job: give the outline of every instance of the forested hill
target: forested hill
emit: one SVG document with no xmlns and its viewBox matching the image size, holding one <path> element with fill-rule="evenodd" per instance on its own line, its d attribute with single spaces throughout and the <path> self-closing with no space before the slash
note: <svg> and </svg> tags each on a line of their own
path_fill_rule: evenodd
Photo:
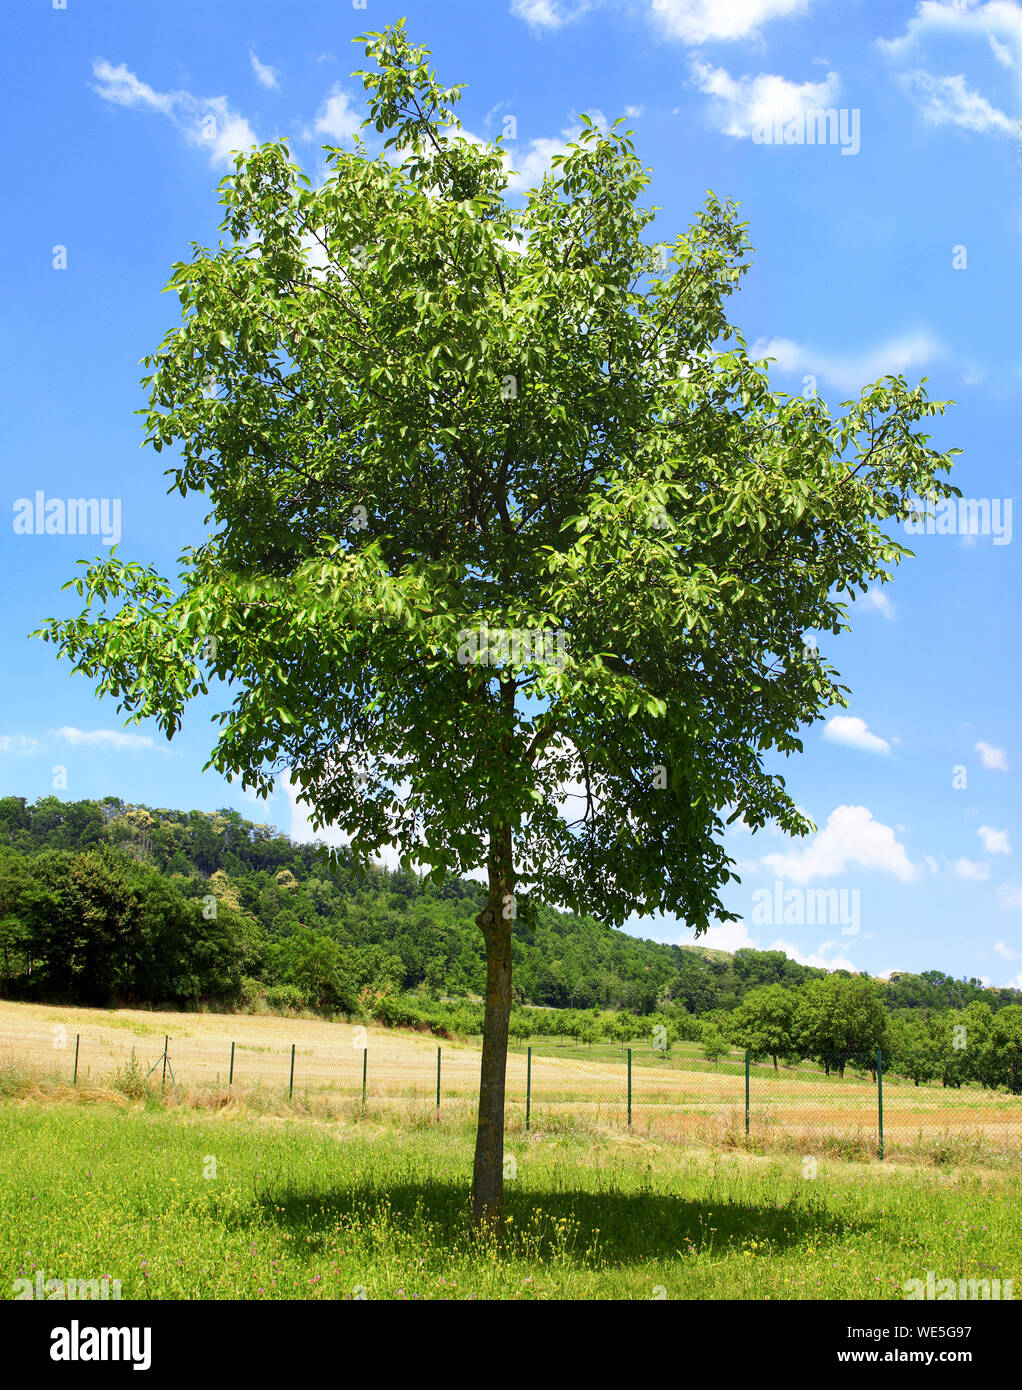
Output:
<svg viewBox="0 0 1022 1390">
<path fill-rule="evenodd" d="M 329 872 L 315 846 L 295 843 L 272 827 L 249 822 L 233 809 L 207 814 L 128 805 L 116 798 L 76 802 L 0 798 L 0 991 L 10 997 L 43 997 L 93 1003 L 236 1001 L 257 981 L 268 987 L 289 987 L 313 1008 L 352 1009 L 364 990 L 459 998 L 483 994 L 485 972 L 482 937 L 473 920 L 481 904 L 482 886 L 467 880 L 427 888 L 414 874 L 378 868 L 362 874 L 349 864 Z M 514 984 L 518 1001 L 548 1007 L 698 1014 L 734 1007 L 755 986 L 773 983 L 796 985 L 825 972 L 794 963 L 781 952 L 742 950 L 733 956 L 637 939 L 600 923 L 533 903 L 523 905 L 514 929 Z M 1022 996 L 932 972 L 901 976 L 883 986 L 889 1009 L 943 1009 L 983 999 L 995 1008 Z"/>
</svg>

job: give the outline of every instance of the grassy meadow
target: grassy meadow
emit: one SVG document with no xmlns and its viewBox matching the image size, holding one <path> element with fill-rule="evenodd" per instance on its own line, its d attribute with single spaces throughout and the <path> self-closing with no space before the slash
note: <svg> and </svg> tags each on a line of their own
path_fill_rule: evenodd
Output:
<svg viewBox="0 0 1022 1390">
<path fill-rule="evenodd" d="M 499 1242 L 474 1239 L 467 1223 L 479 1050 L 471 1043 L 443 1043 L 441 1110 L 435 1108 L 436 1039 L 308 1019 L 63 1009 L 3 1003 L 0 1025 L 0 1298 L 14 1298 L 17 1279 L 118 1279 L 123 1299 L 902 1299 L 907 1279 L 1022 1279 L 1022 1158 L 1019 1097 L 892 1084 L 886 1161 L 878 1162 L 869 1078 L 757 1071 L 750 1133 L 744 1129 L 744 1079 L 734 1065 L 711 1068 L 680 1049 L 666 1068 L 637 1063 L 634 1127 L 625 1127 L 621 1057 L 570 1057 L 538 1047 L 534 1053 L 532 1125 L 525 1127 L 522 1054 L 510 1058 L 505 1229 Z M 166 1032 L 175 1071 L 164 1088 L 158 1066 Z M 234 1085 L 228 1086 L 225 1039 L 236 1040 Z M 366 1103 L 361 1097 L 361 1042 L 370 1056 Z M 78 1085 L 71 1085 L 74 1039 L 81 1032 Z M 290 1042 L 296 1045 L 296 1083 L 288 1095 Z"/>
<path fill-rule="evenodd" d="M 255 1100 L 200 1106 L 169 1096 L 83 1090 L 76 1096 L 17 1084 L 8 1070 L 0 1112 L 0 1296 L 12 1298 L 17 1278 L 117 1279 L 124 1299 L 840 1299 L 899 1299 L 909 1278 L 1010 1278 L 1022 1271 L 1022 1171 L 1010 1154 L 987 1153 L 984 1160 L 876 1163 L 669 1147 L 577 1126 L 509 1135 L 506 1228 L 502 1243 L 481 1245 L 468 1233 L 467 1198 L 473 1139 L 470 1120 L 402 1122 L 370 1107 L 327 1122 L 302 1113 L 260 1113 Z"/>
<path fill-rule="evenodd" d="M 0 1291 L 12 1298 L 17 1277 L 103 1277 L 120 1280 L 123 1298 L 792 1298 L 901 1298 L 904 1281 L 936 1269 L 937 1277 L 1010 1277 L 1022 1270 L 1021 1183 L 1019 1169 L 820 1161 L 812 1178 L 799 1157 L 669 1151 L 650 1143 L 562 1131 L 509 1137 L 517 1175 L 507 1182 L 506 1240 L 482 1247 L 468 1234 L 466 1198 L 471 1162 L 471 1126 L 396 1126 L 370 1115 L 332 1123 L 169 1107 L 154 1099 L 131 1102 L 12 1099 L 0 1107 Z"/>
</svg>

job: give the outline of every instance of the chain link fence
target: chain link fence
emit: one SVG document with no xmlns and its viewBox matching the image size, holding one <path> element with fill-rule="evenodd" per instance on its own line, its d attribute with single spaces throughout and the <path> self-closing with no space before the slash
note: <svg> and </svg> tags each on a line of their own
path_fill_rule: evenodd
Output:
<svg viewBox="0 0 1022 1390">
<path fill-rule="evenodd" d="M 507 1112 L 509 1133 L 540 1134 L 571 1129 L 674 1145 L 696 1144 L 869 1158 L 901 1151 L 929 1157 L 1022 1153 L 1022 1096 L 978 1086 L 919 1085 L 891 1070 L 882 1054 L 847 1054 L 778 1066 L 734 1050 L 707 1060 L 696 1043 L 653 1044 L 573 1043 L 557 1037 L 512 1043 L 507 1066 Z M 11 1076 L 21 1068 L 65 1085 L 132 1094 L 154 1089 L 222 1093 L 222 1104 L 259 1095 L 265 1102 L 355 1106 L 394 1120 L 469 1120 L 474 1114 L 480 1071 L 479 1045 L 392 1032 L 377 1027 L 238 1015 L 234 1038 L 223 1034 L 223 1017 L 187 1015 L 149 1022 L 144 1014 L 56 1023 L 38 1006 L 29 1020 L 0 1013 L 0 1066 Z"/>
</svg>

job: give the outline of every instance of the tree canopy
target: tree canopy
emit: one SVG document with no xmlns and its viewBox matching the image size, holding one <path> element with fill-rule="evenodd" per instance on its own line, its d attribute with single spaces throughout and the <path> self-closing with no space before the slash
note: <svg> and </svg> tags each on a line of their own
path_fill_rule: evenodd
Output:
<svg viewBox="0 0 1022 1390">
<path fill-rule="evenodd" d="M 366 37 L 369 128 L 388 138 L 375 158 L 363 143 L 328 150 L 326 181 L 314 188 L 279 142 L 240 155 L 221 186 L 225 240 L 172 269 L 182 317 L 147 363 L 147 441 L 180 450 L 170 489 L 208 498 L 210 535 L 184 553 L 178 583 L 112 555 L 72 582 L 88 603 L 79 618 L 51 620 L 43 633 L 132 718 L 152 717 L 172 737 L 189 698 L 216 685 L 232 693 L 209 763 L 264 793 L 285 769 L 309 804 L 314 827 L 340 823 L 363 858 L 389 845 L 437 878 L 486 866 L 490 894 L 479 916 L 489 962 L 474 1206 L 479 1221 L 499 1218 L 504 1069 L 511 995 L 511 927 L 520 890 L 619 924 L 632 912 L 674 912 L 698 932 L 727 910 L 720 894 L 736 874 L 720 838 L 729 819 L 803 835 L 812 828 L 765 757 L 801 751 L 800 730 L 846 694 L 806 636 L 845 628 L 843 596 L 885 579 L 906 552 L 883 528 L 917 510 L 917 497 L 958 494 L 941 476 L 950 463 L 919 426 L 944 407 L 897 375 L 884 378 L 834 416 L 821 400 L 777 394 L 725 310 L 748 264 L 748 240 L 734 204 L 710 195 L 692 226 L 667 243 L 650 241 L 649 179 L 627 132 L 584 121 L 581 135 L 516 206 L 502 143 L 469 139 L 453 114 L 461 89 L 442 87 L 401 24 Z"/>
</svg>

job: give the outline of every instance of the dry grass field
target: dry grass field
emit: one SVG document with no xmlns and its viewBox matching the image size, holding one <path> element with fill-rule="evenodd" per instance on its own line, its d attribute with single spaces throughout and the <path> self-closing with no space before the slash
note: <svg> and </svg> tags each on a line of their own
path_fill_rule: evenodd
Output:
<svg viewBox="0 0 1022 1390">
<path fill-rule="evenodd" d="M 287 1102 L 292 1044 L 295 1048 L 294 1101 L 327 1114 L 361 1101 L 364 1059 L 367 1108 L 385 1118 L 435 1121 L 438 1041 L 428 1035 L 305 1018 L 253 1015 L 88 1009 L 0 1002 L 0 1062 L 31 1066 L 35 1074 L 70 1083 L 79 1034 L 78 1087 L 107 1087 L 119 1074 L 151 1072 L 150 1084 L 161 1085 L 164 1036 L 169 1036 L 167 1085 L 178 1091 L 220 1096 L 220 1105 L 241 1105 L 257 1091 L 262 1104 Z M 750 1140 L 762 1147 L 804 1152 L 853 1150 L 865 1155 L 877 1147 L 877 1087 L 867 1074 L 825 1077 L 817 1071 L 757 1068 L 751 1083 Z M 723 1149 L 745 1143 L 745 1082 L 734 1067 L 712 1070 L 683 1044 L 667 1064 L 636 1048 L 632 1069 L 632 1134 L 666 1143 L 701 1141 Z M 1000 1092 L 915 1085 L 889 1076 L 884 1083 L 885 1146 L 890 1154 L 942 1142 L 979 1142 L 1022 1154 L 1022 1098 Z M 571 1125 L 627 1136 L 627 1060 L 588 1058 L 583 1050 L 534 1048 L 531 1077 L 531 1129 L 541 1132 Z M 478 1087 L 479 1049 L 474 1040 L 441 1043 L 441 1120 L 469 1117 Z M 508 1061 L 508 1123 L 513 1130 L 525 1126 L 526 1056 L 514 1051 Z M 233 1085 L 228 1089 L 232 1041 L 234 1045 Z"/>
</svg>

